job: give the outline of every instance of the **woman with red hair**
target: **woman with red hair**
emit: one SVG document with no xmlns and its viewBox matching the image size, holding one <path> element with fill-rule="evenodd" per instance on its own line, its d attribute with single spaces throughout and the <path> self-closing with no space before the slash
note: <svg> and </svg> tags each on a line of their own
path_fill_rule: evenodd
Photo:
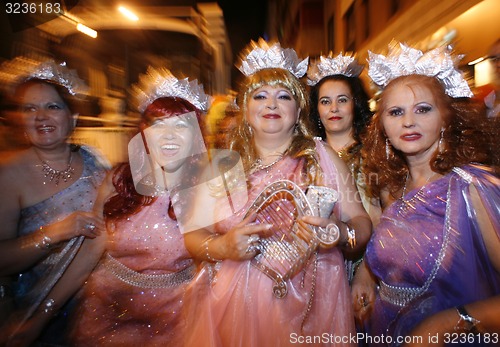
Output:
<svg viewBox="0 0 500 347">
<path fill-rule="evenodd" d="M 181 346 L 183 337 L 183 323 L 180 315 L 185 289 L 195 273 L 195 265 L 184 245 L 183 237 L 179 229 L 178 214 L 181 209 L 173 209 L 174 192 L 185 177 L 189 181 L 192 177 L 188 172 L 195 164 L 195 154 L 202 154 L 206 150 L 200 127 L 203 111 L 208 105 L 208 97 L 204 94 L 200 85 L 177 79 L 166 70 L 158 71 L 150 69 L 147 76 L 142 76 L 142 86 L 135 88 L 142 113 L 139 133 L 129 142 L 129 162 L 119 165 L 108 178 L 101 192 L 105 200 L 103 212 L 107 228 L 106 250 L 100 262 L 84 286 L 79 306 L 74 317 L 71 346 L 134 346 Z"/>
</svg>

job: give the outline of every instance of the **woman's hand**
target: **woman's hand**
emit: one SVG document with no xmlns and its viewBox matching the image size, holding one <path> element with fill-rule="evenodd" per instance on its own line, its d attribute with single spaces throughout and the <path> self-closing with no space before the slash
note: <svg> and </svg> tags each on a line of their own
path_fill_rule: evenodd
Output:
<svg viewBox="0 0 500 347">
<path fill-rule="evenodd" d="M 226 259 L 239 260 L 245 260 L 252 259 L 258 253 L 258 242 L 260 238 L 269 236 L 269 232 L 272 227 L 270 224 L 258 224 L 254 223 L 257 214 L 253 213 L 248 216 L 243 220 L 232 228 L 229 232 L 220 237 L 217 241 L 223 244 L 222 245 L 223 250 Z"/>
<path fill-rule="evenodd" d="M 312 238 L 318 237 L 316 235 L 316 233 L 307 225 L 311 225 L 319 228 L 323 228 L 325 232 L 328 230 L 328 226 L 333 223 L 338 226 L 336 217 L 335 220 L 332 213 L 332 219 L 325 218 L 313 216 L 304 216 L 298 220 L 299 225 L 303 226 L 303 228 L 299 228 L 297 234 L 306 241 L 310 242 Z M 340 237 L 335 237 L 335 235 L 332 235 L 333 239 L 338 238 L 334 242 L 321 243 L 321 246 L 325 248 L 330 248 L 335 246 L 338 244 Z M 321 242 L 321 239 L 318 240 Z"/>
<path fill-rule="evenodd" d="M 102 217 L 97 216 L 95 213 L 78 211 L 74 212 L 64 219 L 60 221 L 43 228 L 43 233 L 50 238 L 52 243 L 55 244 L 72 239 L 73 238 L 81 235 L 90 238 L 94 238 L 100 235 L 105 229 L 105 224 Z"/>
<path fill-rule="evenodd" d="M 363 261 L 356 272 L 351 287 L 351 292 L 353 303 L 354 315 L 357 322 L 361 324 L 363 322 L 368 318 L 372 311 L 376 296 L 376 283 L 371 274 L 364 261 Z"/>
<path fill-rule="evenodd" d="M 426 342 L 432 342 L 432 346 L 444 346 L 446 341 L 447 340 L 452 340 L 444 334 L 447 333 L 455 333 L 454 328 L 459 319 L 458 315 L 455 308 L 451 308 L 439 312 L 426 318 L 413 328 L 406 340 L 407 342 L 401 346 L 407 347 L 420 346 Z M 464 337 L 467 333 L 462 332 Z"/>
</svg>

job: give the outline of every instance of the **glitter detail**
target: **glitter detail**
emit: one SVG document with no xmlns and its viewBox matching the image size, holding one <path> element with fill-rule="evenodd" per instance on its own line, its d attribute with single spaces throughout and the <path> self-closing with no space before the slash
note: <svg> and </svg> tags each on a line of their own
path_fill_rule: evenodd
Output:
<svg viewBox="0 0 500 347">
<path fill-rule="evenodd" d="M 451 228 L 451 219 L 450 221 L 451 207 L 450 201 L 451 195 L 451 181 L 449 182 L 447 193 L 447 202 L 445 216 L 444 230 L 443 243 L 430 274 L 424 284 L 419 287 L 403 287 L 390 285 L 382 281 L 380 283 L 379 291 L 381 299 L 400 307 L 403 307 L 407 305 L 413 300 L 425 293 L 429 288 L 432 282 L 435 278 L 445 256 L 445 252 L 449 243 Z M 406 205 L 406 203 L 402 202 L 401 203 Z"/>
<path fill-rule="evenodd" d="M 27 81 L 36 78 L 43 80 L 50 81 L 60 85 L 67 89 L 71 95 L 75 95 L 79 94 L 82 95 L 88 94 L 88 88 L 84 81 L 79 78 L 75 70 L 71 70 L 66 67 L 66 63 L 57 64 L 53 61 L 46 61 L 34 67 L 33 70 L 28 72 L 26 76 L 23 76 L 22 81 Z"/>
<path fill-rule="evenodd" d="M 143 274 L 135 271 L 129 268 L 117 260 L 108 253 L 103 263 L 103 266 L 120 280 L 132 286 L 144 288 L 163 288 L 174 287 L 182 284 L 188 282 L 193 279 L 196 272 L 196 266 L 193 264 L 180 271 L 167 274 Z"/>
<path fill-rule="evenodd" d="M 188 101 L 200 110 L 207 111 L 210 105 L 211 98 L 205 94 L 202 84 L 198 84 L 197 80 L 190 81 L 186 78 L 180 80 L 173 75 L 170 70 L 164 68 L 156 69 L 150 66 L 145 74 L 142 74 L 139 78 L 139 83 L 132 86 L 132 95 L 137 105 L 137 109 L 142 113 L 146 108 L 150 104 L 160 97 L 178 97 Z"/>
<path fill-rule="evenodd" d="M 370 51 L 368 60 L 369 64 L 368 74 L 375 84 L 381 88 L 385 88 L 389 82 L 398 77 L 410 75 L 414 74 L 434 77 L 441 81 L 445 89 L 445 93 L 451 97 L 455 98 L 462 97 L 472 97 L 473 95 L 467 82 L 460 71 L 454 67 L 463 56 L 451 57 L 451 48 L 448 46 L 442 46 L 429 51 L 425 53 L 419 50 L 410 47 L 402 43 L 399 44 L 393 43 L 389 45 L 389 51 L 387 56 L 376 54 Z"/>
<path fill-rule="evenodd" d="M 309 58 L 300 61 L 295 50 L 288 48 L 282 48 L 278 42 L 270 44 L 261 38 L 257 42 L 253 41 L 240 53 L 240 66 L 236 66 L 246 77 L 260 70 L 268 68 L 279 68 L 287 70 L 292 73 L 295 77 L 300 78 L 307 72 Z"/>
<path fill-rule="evenodd" d="M 274 233 L 268 237 L 261 239 L 257 247 L 259 253 L 250 263 L 261 271 L 274 281 L 273 292 L 278 299 L 287 296 L 287 286 L 286 281 L 291 278 L 302 269 L 319 244 L 318 239 L 314 237 L 310 240 L 303 240 L 297 234 L 301 226 L 296 222 L 300 217 L 306 215 L 313 215 L 313 211 L 305 194 L 293 181 L 285 180 L 279 180 L 265 187 L 250 206 L 245 217 L 254 212 L 257 214 L 256 222 L 261 223 L 273 224 Z M 310 229 L 306 232 L 315 233 L 315 231 Z"/>
<path fill-rule="evenodd" d="M 473 176 L 464 170 L 458 167 L 454 167 L 453 170 L 456 173 L 469 184 L 471 184 L 473 180 Z"/>
<path fill-rule="evenodd" d="M 311 86 L 315 85 L 322 79 L 327 76 L 336 75 L 343 75 L 349 77 L 358 77 L 361 73 L 363 69 L 363 66 L 359 64 L 357 59 L 353 55 L 347 54 L 343 56 L 341 52 L 338 56 L 334 57 L 331 51 L 328 56 L 320 56 L 319 61 L 312 62 L 307 73 L 307 84 Z"/>
</svg>

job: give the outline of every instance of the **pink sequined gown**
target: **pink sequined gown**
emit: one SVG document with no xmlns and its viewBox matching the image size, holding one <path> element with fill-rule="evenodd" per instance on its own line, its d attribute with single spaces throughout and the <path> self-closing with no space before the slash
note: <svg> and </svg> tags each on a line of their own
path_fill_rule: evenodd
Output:
<svg viewBox="0 0 500 347">
<path fill-rule="evenodd" d="M 83 296 L 76 315 L 72 335 L 72 346 L 178 346 L 182 345 L 184 327 L 180 315 L 186 285 L 194 275 L 194 265 L 184 245 L 183 238 L 174 220 L 170 219 L 167 213 L 170 198 L 167 193 L 160 196 L 153 204 L 142 209 L 139 213 L 117 223 L 112 230 L 108 230 L 107 251 L 96 269 L 89 278 L 83 290 Z"/>
<path fill-rule="evenodd" d="M 323 249 L 312 255 L 304 269 L 287 282 L 288 294 L 283 298 L 276 298 L 272 293 L 273 281 L 248 261 L 237 261 L 225 260 L 219 263 L 215 267 L 205 266 L 193 282 L 186 298 L 186 308 L 188 332 L 186 346 L 236 347 L 291 346 L 301 345 L 314 346 L 351 346 L 349 339 L 355 334 L 350 291 L 346 275 L 343 256 L 340 250 L 335 247 L 328 250 Z M 303 163 L 294 159 L 285 157 L 270 169 L 256 172 L 250 178 L 249 205 L 266 185 L 279 179 L 289 179 L 299 184 L 297 179 L 300 175 Z M 217 233 L 225 233 L 243 218 L 248 206 L 216 226 Z M 329 160 L 321 160 L 321 165 L 332 188 L 336 188 L 336 169 Z M 318 143 L 318 152 L 324 155 L 324 148 Z"/>
</svg>

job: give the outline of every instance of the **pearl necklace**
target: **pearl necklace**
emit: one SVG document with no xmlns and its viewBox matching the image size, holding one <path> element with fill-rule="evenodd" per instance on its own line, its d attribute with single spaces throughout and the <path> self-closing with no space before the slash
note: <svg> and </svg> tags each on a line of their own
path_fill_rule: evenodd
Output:
<svg viewBox="0 0 500 347">
<path fill-rule="evenodd" d="M 40 156 L 37 150 L 34 150 L 37 156 L 42 163 L 42 172 L 44 173 L 44 177 L 49 179 L 49 181 L 54 183 L 57 187 L 61 179 L 66 182 L 70 179 L 75 171 L 71 164 L 72 164 L 73 154 L 70 149 L 70 155 L 67 166 L 65 170 L 58 170 L 51 167 L 46 160 L 43 160 Z M 46 183 L 44 180 L 43 184 L 45 185 Z"/>
</svg>

